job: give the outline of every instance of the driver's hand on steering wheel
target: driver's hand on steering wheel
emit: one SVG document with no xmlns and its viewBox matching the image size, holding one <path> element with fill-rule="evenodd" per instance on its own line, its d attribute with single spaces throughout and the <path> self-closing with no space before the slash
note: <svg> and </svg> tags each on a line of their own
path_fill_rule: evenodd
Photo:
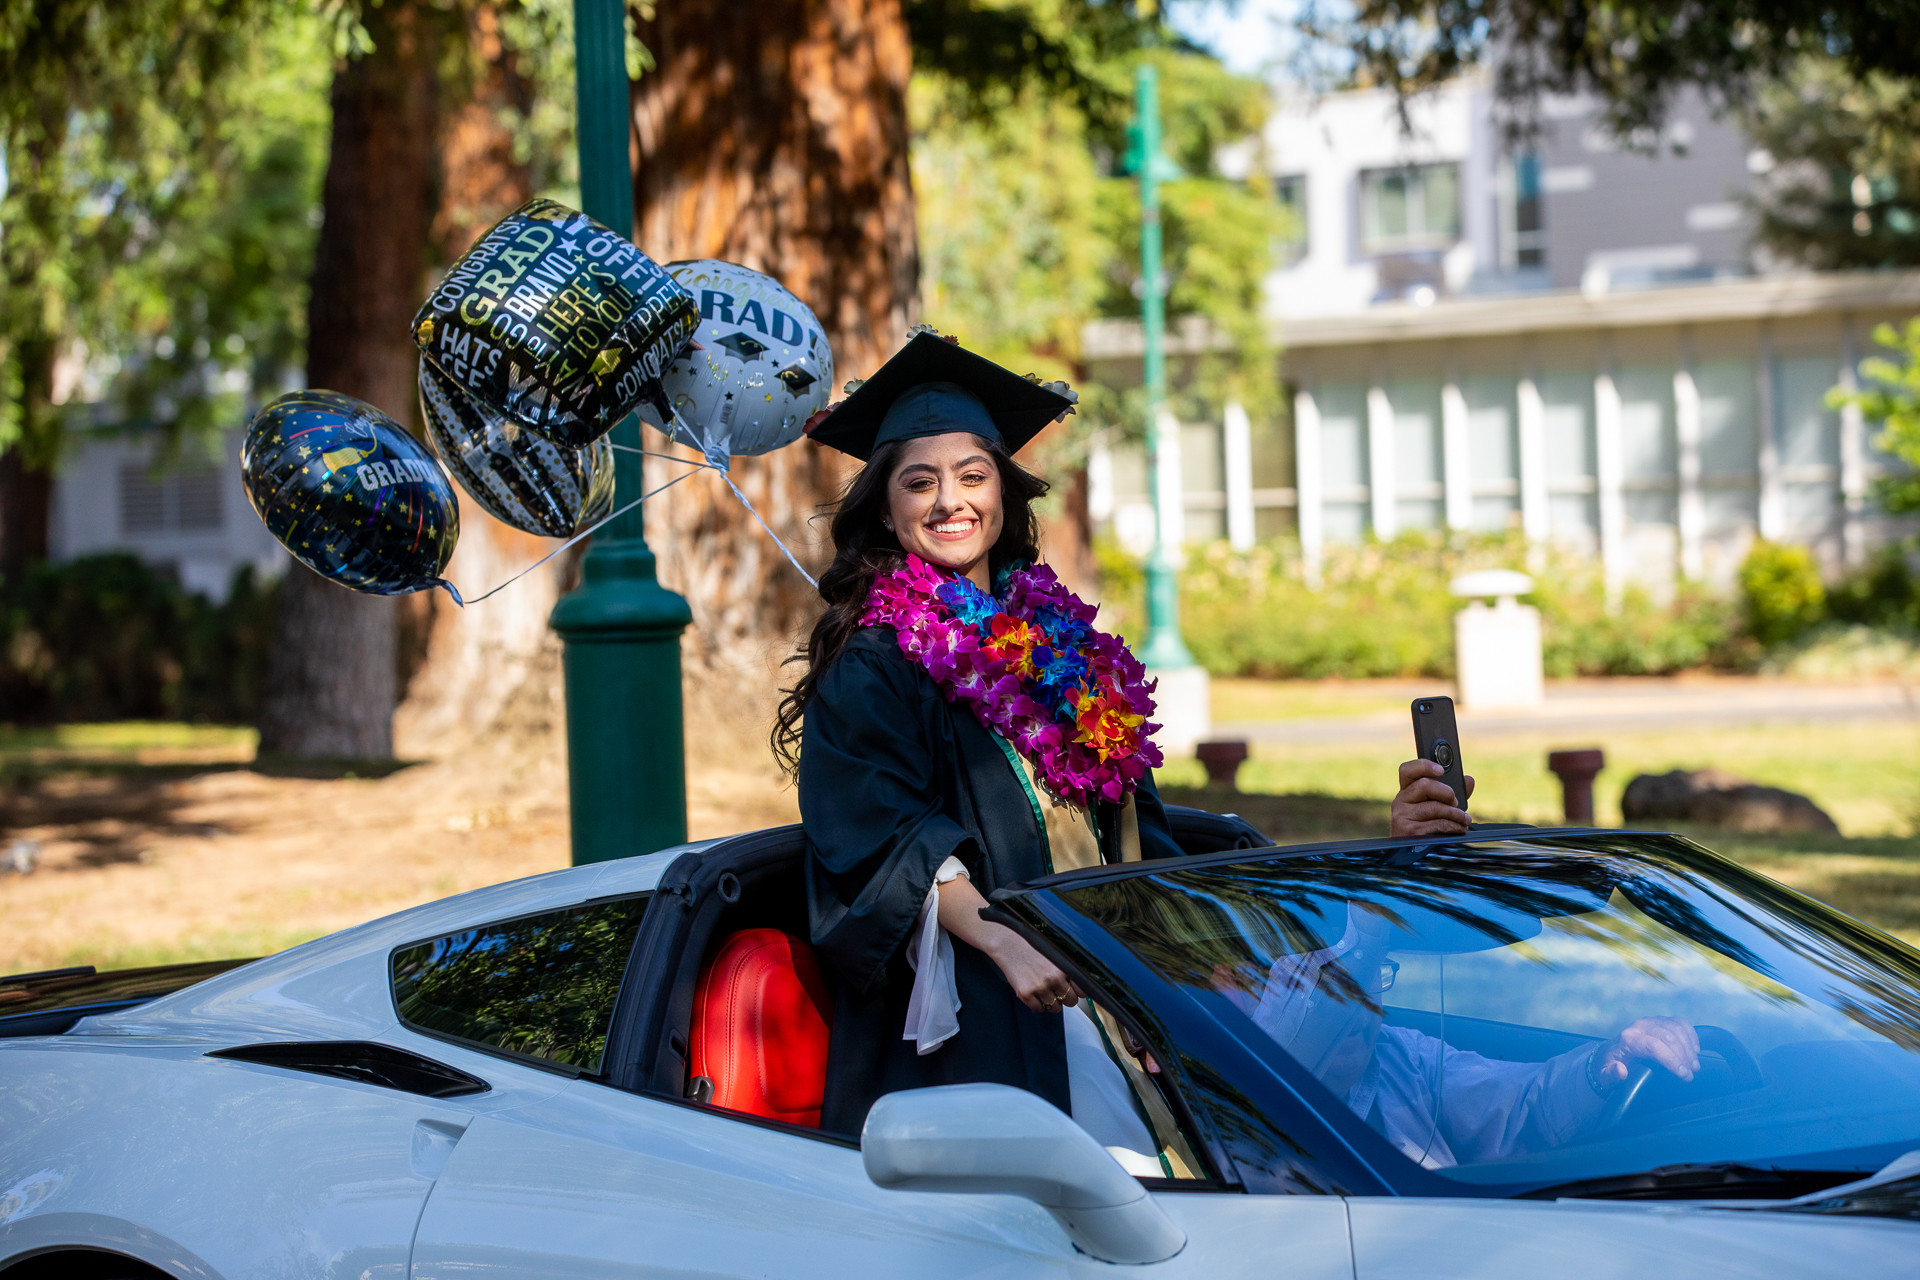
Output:
<svg viewBox="0 0 1920 1280">
<path fill-rule="evenodd" d="M 1595 1076 L 1611 1085 L 1627 1080 L 1632 1072 L 1631 1061 L 1637 1059 L 1651 1060 L 1684 1081 L 1691 1081 L 1699 1068 L 1699 1038 L 1693 1026 L 1681 1019 L 1665 1016 L 1636 1019 L 1600 1050 Z"/>
</svg>

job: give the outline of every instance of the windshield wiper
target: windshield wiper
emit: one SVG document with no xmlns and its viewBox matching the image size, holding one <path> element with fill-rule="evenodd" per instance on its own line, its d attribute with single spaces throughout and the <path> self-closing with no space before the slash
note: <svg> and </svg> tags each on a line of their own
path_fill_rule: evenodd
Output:
<svg viewBox="0 0 1920 1280">
<path fill-rule="evenodd" d="M 1844 1170 L 1762 1167 L 1733 1162 L 1671 1163 L 1636 1173 L 1589 1178 L 1551 1185 L 1521 1193 L 1516 1198 L 1541 1199 L 1578 1198 L 1629 1200 L 1746 1199 L 1786 1200 L 1859 1180 L 1862 1170 Z"/>
</svg>

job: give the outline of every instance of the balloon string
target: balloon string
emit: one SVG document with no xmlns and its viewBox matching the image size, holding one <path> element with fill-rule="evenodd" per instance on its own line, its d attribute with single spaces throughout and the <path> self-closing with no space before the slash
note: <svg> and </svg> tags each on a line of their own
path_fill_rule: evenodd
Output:
<svg viewBox="0 0 1920 1280">
<path fill-rule="evenodd" d="M 812 585 L 817 589 L 818 581 L 805 570 L 788 546 L 772 529 L 734 482 L 727 471 L 721 469 L 721 474 L 737 498 L 780 548 L 799 573 Z"/>
<path fill-rule="evenodd" d="M 688 471 L 626 504 L 577 533 L 545 556 L 483 594 L 470 601 L 462 601 L 456 591 L 453 596 L 460 604 L 478 603 L 499 592 L 596 531 L 604 525 L 639 506 L 647 500 L 694 474 L 694 471 Z M 708 469 L 710 464 L 700 463 L 694 469 Z"/>
<path fill-rule="evenodd" d="M 711 466 L 711 463 L 678 455 L 671 455 L 632 447 L 616 443 L 612 443 L 611 448 L 616 451 L 625 452 L 646 457 L 650 457 L 697 466 Z"/>
<path fill-rule="evenodd" d="M 615 443 L 611 447 L 616 450 L 698 466 L 704 466 L 719 471 L 737 497 L 779 547 L 793 565 L 809 583 L 817 588 L 819 582 L 808 573 L 782 539 L 771 528 L 731 479 L 730 470 L 711 461 L 701 463 L 676 455 L 668 455 Z M 675 420 L 685 426 L 676 411 Z"/>
</svg>

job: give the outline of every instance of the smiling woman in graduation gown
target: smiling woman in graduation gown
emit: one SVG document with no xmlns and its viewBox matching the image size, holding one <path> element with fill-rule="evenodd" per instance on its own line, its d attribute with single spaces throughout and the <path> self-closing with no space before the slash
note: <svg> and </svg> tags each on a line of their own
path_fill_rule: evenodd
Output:
<svg viewBox="0 0 1920 1280">
<path fill-rule="evenodd" d="M 837 559 L 820 584 L 829 607 L 804 652 L 811 667 L 784 708 L 775 746 L 797 761 L 813 944 L 834 982 L 835 1010 L 822 1128 L 856 1134 L 872 1102 L 889 1091 L 940 1084 L 990 1082 L 1019 1086 L 1071 1110 L 1062 1011 L 1076 996 L 1069 981 L 1009 930 L 977 920 L 978 901 L 1000 887 L 1096 862 L 1178 855 L 1149 772 L 1141 772 L 1119 800 L 1066 803 L 1008 738 L 985 725 L 965 701 L 952 702 L 922 662 L 904 652 L 898 627 L 861 624 L 873 583 L 914 554 L 948 577 L 990 585 L 993 573 L 1033 559 L 1036 528 L 1031 503 L 1047 486 L 1011 462 L 1010 453 L 1071 407 L 1071 400 L 934 336 L 921 334 L 813 430 L 812 437 L 869 462 L 850 487 L 832 522 Z M 954 891 L 972 889 L 948 947 L 926 947 L 927 913 Z M 943 978 L 959 1024 L 931 1045 L 915 995 L 939 1005 Z M 1001 960 L 966 939 L 968 932 L 1013 951 L 1029 995 L 1018 994 Z M 922 952 L 942 974 L 916 968 Z"/>
</svg>

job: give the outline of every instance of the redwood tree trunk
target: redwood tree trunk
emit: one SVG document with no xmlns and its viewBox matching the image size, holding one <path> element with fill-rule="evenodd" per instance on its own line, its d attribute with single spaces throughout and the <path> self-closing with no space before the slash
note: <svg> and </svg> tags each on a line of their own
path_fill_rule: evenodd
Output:
<svg viewBox="0 0 1920 1280">
<path fill-rule="evenodd" d="M 657 0 L 654 19 L 638 23 L 638 34 L 657 64 L 634 85 L 633 102 L 639 150 L 635 187 L 639 245 L 660 261 L 711 256 L 775 276 L 818 314 L 834 347 L 837 382 L 869 376 L 902 342 L 916 311 L 917 261 L 906 98 L 912 56 L 900 0 L 774 0 L 722 16 L 708 0 Z M 768 659 L 786 655 L 818 599 L 717 476 L 702 473 L 649 503 L 648 533 L 664 583 L 689 597 L 695 620 L 687 647 L 690 698 L 713 668 L 732 668 L 728 689 L 770 685 Z M 735 479 L 782 538 L 817 569 L 828 558 L 825 528 L 809 520 L 851 472 L 841 457 L 804 440 L 763 458 L 736 460 Z M 648 460 L 649 488 L 684 469 Z"/>
<path fill-rule="evenodd" d="M 440 591 L 404 598 L 410 631 L 422 637 L 423 662 L 404 687 L 404 700 L 394 720 L 397 750 L 408 756 L 446 753 L 494 725 L 531 674 L 550 680 L 543 649 L 557 644 L 545 621 L 577 565 L 577 554 L 569 551 L 513 584 L 499 595 L 469 610 L 456 606 Z M 496 10 L 483 4 L 472 11 L 466 34 L 476 71 L 472 98 L 444 110 L 439 143 L 441 194 L 434 224 L 436 270 L 452 264 L 490 227 L 532 195 L 530 165 L 515 158 L 513 135 L 504 122 L 510 112 L 530 110 L 534 87 L 500 38 Z M 460 496 L 461 540 L 446 575 L 477 595 L 543 557 L 555 544 L 495 520 L 462 492 Z"/>
<path fill-rule="evenodd" d="M 414 417 L 416 355 L 409 324 L 423 294 L 436 192 L 437 73 L 444 19 L 427 0 L 390 3 L 362 11 L 375 48 L 337 71 L 332 91 L 333 128 L 309 307 L 307 384 L 357 396 L 405 423 Z M 297 566 L 286 580 L 260 725 L 260 752 L 267 756 L 383 758 L 392 756 L 392 718 L 397 699 L 396 604 L 392 599 L 353 593 Z"/>
</svg>

